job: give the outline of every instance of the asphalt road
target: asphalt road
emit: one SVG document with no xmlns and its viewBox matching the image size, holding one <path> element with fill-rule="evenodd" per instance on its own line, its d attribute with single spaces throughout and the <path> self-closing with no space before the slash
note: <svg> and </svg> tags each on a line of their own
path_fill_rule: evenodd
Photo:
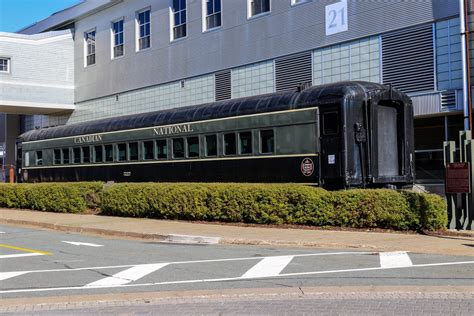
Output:
<svg viewBox="0 0 474 316">
<path fill-rule="evenodd" d="M 444 287 L 448 290 L 450 286 L 464 286 L 468 288 L 474 286 L 474 262 L 473 257 L 433 255 L 409 253 L 403 251 L 384 253 L 344 250 L 242 246 L 165 244 L 138 240 L 120 240 L 34 229 L 0 226 L 0 298 L 5 299 L 28 299 L 80 295 L 92 295 L 99 297 L 113 293 L 161 293 L 166 291 L 175 293 L 238 290 L 242 293 L 253 293 L 264 288 L 266 294 L 285 288 L 298 288 L 303 296 L 305 289 L 331 287 L 378 287 L 389 286 Z M 244 306 L 257 308 L 246 312 L 258 313 L 260 306 L 278 306 L 271 302 L 275 297 L 252 300 L 252 304 Z M 472 311 L 473 298 L 459 297 L 468 311 Z M 278 301 L 289 301 L 283 306 L 293 306 L 289 303 L 295 300 L 301 303 L 301 297 L 285 297 Z M 312 308 L 317 300 L 310 300 L 297 306 Z M 432 306 L 438 299 L 426 297 L 426 307 Z M 214 303 L 217 312 L 222 303 Z M 328 301 L 318 300 L 322 307 Z M 451 297 L 451 306 L 458 297 Z M 343 297 L 344 305 L 351 300 Z M 371 302 L 375 304 L 378 298 L 372 298 Z M 242 303 L 237 300 L 229 305 Z M 187 303 L 179 305 L 185 307 Z M 197 302 L 193 306 L 200 306 Z"/>
</svg>

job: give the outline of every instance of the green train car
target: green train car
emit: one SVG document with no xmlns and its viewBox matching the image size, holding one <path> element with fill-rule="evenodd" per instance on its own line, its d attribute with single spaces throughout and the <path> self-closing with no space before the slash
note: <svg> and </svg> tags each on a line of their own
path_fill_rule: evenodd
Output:
<svg viewBox="0 0 474 316">
<path fill-rule="evenodd" d="M 411 100 L 403 93 L 380 84 L 350 81 L 312 87 L 301 90 L 268 94 L 142 114 L 131 115 L 30 131 L 21 135 L 17 141 L 19 177 L 26 182 L 71 181 L 89 181 L 93 180 L 123 182 L 229 182 L 306 183 L 331 188 L 366 186 L 379 187 L 387 185 L 403 186 L 414 181 L 413 148 L 413 110 Z"/>
</svg>

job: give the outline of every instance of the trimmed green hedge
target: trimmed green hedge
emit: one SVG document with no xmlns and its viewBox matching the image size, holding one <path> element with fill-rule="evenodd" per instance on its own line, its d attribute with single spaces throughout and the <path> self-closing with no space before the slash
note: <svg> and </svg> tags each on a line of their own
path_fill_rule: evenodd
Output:
<svg viewBox="0 0 474 316">
<path fill-rule="evenodd" d="M 103 184 L 99 182 L 79 182 L 75 183 L 49 183 L 27 184 L 0 184 L 0 207 L 33 209 L 33 210 L 57 212 L 70 213 L 80 213 L 90 209 L 98 208 L 100 203 L 103 191 Z"/>
<path fill-rule="evenodd" d="M 434 230 L 445 229 L 447 222 L 446 202 L 440 196 L 429 194 L 422 194 L 406 191 L 360 189 L 330 192 L 320 188 L 290 184 L 216 184 L 194 183 L 124 183 L 114 184 L 104 189 L 103 184 L 98 182 L 82 183 L 53 183 L 0 185 L 0 207 L 26 208 L 44 211 L 63 212 L 82 212 L 88 209 L 100 208 L 103 214 L 108 215 L 151 218 L 273 224 L 290 224 L 320 226 L 331 226 L 365 228 L 381 228 L 401 230 Z"/>
</svg>

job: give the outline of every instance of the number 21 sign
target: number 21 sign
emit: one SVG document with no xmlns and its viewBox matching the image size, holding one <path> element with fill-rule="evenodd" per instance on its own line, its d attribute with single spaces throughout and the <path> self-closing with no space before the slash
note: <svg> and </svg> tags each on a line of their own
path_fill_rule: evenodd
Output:
<svg viewBox="0 0 474 316">
<path fill-rule="evenodd" d="M 347 4 L 347 0 L 340 0 L 342 1 L 329 5 L 327 5 L 325 9 L 326 31 L 326 36 L 341 32 L 348 30 L 348 25 Z"/>
</svg>

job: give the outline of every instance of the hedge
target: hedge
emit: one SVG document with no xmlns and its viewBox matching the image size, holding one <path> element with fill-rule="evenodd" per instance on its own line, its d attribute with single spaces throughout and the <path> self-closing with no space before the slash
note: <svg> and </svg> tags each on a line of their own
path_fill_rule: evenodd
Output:
<svg viewBox="0 0 474 316">
<path fill-rule="evenodd" d="M 49 183 L 27 184 L 0 184 L 0 207 L 17 208 L 23 208 L 44 211 L 70 213 L 80 213 L 90 209 L 95 209 L 99 207 L 103 191 L 103 184 L 99 182 L 79 182 L 75 183 Z"/>
<path fill-rule="evenodd" d="M 98 182 L 84 182 L 82 183 L 53 183 L 0 185 L 0 207 L 26 208 L 44 211 L 65 212 L 81 212 L 91 208 L 100 208 L 103 215 L 153 218 L 267 224 L 280 224 L 369 228 L 380 228 L 402 230 L 435 230 L 444 229 L 447 223 L 446 202 L 438 195 L 381 189 L 360 189 L 330 192 L 320 188 L 293 184 L 216 184 L 194 183 L 122 183 L 105 186 Z"/>
</svg>

